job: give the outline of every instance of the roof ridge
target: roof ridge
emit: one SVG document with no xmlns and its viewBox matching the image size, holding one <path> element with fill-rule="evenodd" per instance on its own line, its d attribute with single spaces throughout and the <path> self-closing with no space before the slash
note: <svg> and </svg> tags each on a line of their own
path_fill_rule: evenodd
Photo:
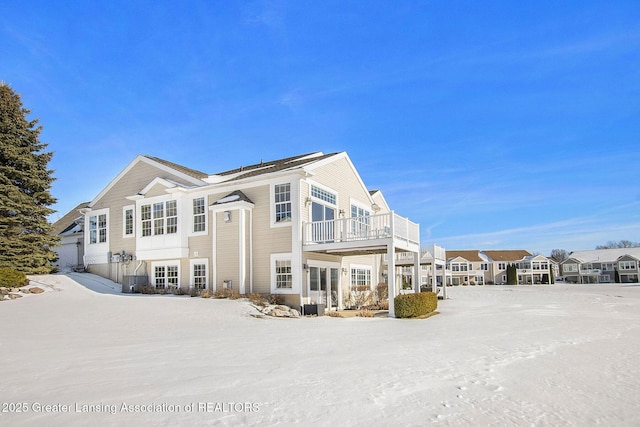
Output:
<svg viewBox="0 0 640 427">
<path fill-rule="evenodd" d="M 148 155 L 144 155 L 144 157 L 162 164 L 192 177 L 199 179 L 207 178 L 210 175 L 206 173 L 192 168 L 191 168 L 157 157 Z"/>
</svg>

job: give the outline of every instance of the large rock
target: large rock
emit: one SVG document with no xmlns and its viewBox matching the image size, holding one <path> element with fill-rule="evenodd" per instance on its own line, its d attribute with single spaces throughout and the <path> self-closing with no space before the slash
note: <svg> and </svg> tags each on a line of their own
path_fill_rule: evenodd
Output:
<svg viewBox="0 0 640 427">
<path fill-rule="evenodd" d="M 35 294 L 39 294 L 45 292 L 44 289 L 37 287 L 33 287 L 29 289 L 30 293 Z"/>
<path fill-rule="evenodd" d="M 22 295 L 16 293 L 12 293 L 8 295 L 9 299 L 15 299 L 22 298 Z"/>
</svg>

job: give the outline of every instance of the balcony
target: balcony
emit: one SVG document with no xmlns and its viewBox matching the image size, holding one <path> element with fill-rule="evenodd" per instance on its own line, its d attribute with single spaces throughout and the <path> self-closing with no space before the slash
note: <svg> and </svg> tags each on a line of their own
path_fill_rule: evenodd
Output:
<svg viewBox="0 0 640 427">
<path fill-rule="evenodd" d="M 341 253 L 347 255 L 352 255 L 378 253 L 387 253 L 388 243 L 393 243 L 396 250 L 416 252 L 420 251 L 420 241 L 419 225 L 392 212 L 392 213 L 321 221 L 303 223 L 303 247 L 305 251 L 329 253 Z"/>
</svg>

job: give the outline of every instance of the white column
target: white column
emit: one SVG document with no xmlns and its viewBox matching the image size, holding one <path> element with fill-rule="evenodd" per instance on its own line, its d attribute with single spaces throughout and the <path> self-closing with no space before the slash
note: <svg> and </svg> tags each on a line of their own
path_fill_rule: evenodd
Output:
<svg viewBox="0 0 640 427">
<path fill-rule="evenodd" d="M 395 317 L 394 303 L 394 299 L 396 295 L 396 276 L 395 253 L 395 248 L 392 240 L 387 246 L 388 270 L 388 285 L 389 307 L 389 317 Z"/>
<path fill-rule="evenodd" d="M 419 251 L 415 253 L 414 254 L 414 290 L 417 294 L 418 293 L 420 292 L 421 280 L 420 257 L 420 251 Z"/>
</svg>

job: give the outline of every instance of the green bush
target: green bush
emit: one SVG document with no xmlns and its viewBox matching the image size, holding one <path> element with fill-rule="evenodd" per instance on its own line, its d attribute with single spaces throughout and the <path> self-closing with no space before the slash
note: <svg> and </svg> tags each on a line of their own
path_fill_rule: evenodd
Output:
<svg viewBox="0 0 640 427">
<path fill-rule="evenodd" d="M 19 287 L 26 286 L 29 282 L 27 278 L 24 273 L 18 271 L 11 268 L 0 268 L 0 287 Z"/>
<path fill-rule="evenodd" d="M 394 298 L 394 313 L 396 318 L 409 318 L 422 316 L 431 313 L 437 309 L 437 295 L 432 292 L 423 292 L 421 293 L 416 293 L 403 295 L 399 295 Z"/>
</svg>

